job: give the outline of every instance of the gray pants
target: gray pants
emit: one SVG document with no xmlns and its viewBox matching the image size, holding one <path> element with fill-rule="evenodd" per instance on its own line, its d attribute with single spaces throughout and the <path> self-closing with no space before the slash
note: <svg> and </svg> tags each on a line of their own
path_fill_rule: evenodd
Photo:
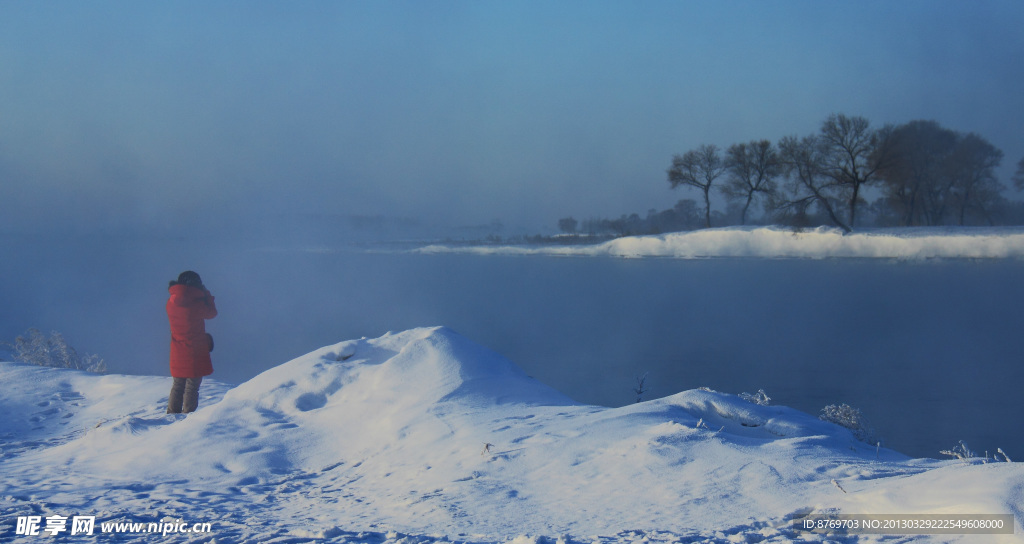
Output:
<svg viewBox="0 0 1024 544">
<path fill-rule="evenodd" d="M 198 391 L 202 381 L 202 377 L 196 378 L 173 378 L 173 381 L 168 401 L 167 413 L 189 413 L 195 411 L 198 406 Z"/>
</svg>

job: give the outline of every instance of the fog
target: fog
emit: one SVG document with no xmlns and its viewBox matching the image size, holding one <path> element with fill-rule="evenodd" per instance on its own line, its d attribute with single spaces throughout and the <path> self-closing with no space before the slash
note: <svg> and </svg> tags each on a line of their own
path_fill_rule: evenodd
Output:
<svg viewBox="0 0 1024 544">
<path fill-rule="evenodd" d="M 66 5 L 6 2 L 0 5 L 0 230 L 15 232 L 151 229 L 292 228 L 307 214 L 383 217 L 441 227 L 502 223 L 508 228 L 553 229 L 559 217 L 613 216 L 669 207 L 690 193 L 670 190 L 664 173 L 673 155 L 707 142 L 718 144 L 810 133 L 833 111 L 865 116 L 877 125 L 932 118 L 955 130 L 979 132 L 1005 152 L 1003 181 L 1024 152 L 1020 22 L 1024 15 L 1020 2 L 880 2 L 828 3 L 795 1 L 782 3 L 574 2 L 443 3 L 237 2 L 163 4 L 108 2 Z"/>
<path fill-rule="evenodd" d="M 508 357 L 584 402 L 624 403 L 635 372 L 652 370 L 652 394 L 671 394 L 681 387 L 713 386 L 719 375 L 681 374 L 668 368 L 713 369 L 726 362 L 755 368 L 789 354 L 817 364 L 854 345 L 863 348 L 845 362 L 864 365 L 879 353 L 964 355 L 971 341 L 943 351 L 924 333 L 947 298 L 903 300 L 907 324 L 867 310 L 846 315 L 835 308 L 862 300 L 885 300 L 869 280 L 818 308 L 798 306 L 770 334 L 757 326 L 791 298 L 819 292 L 786 282 L 789 271 L 767 263 L 773 281 L 723 281 L 702 292 L 687 275 L 729 278 L 729 270 L 612 261 L 361 254 L 352 243 L 435 238 L 487 231 L 465 227 L 501 225 L 503 233 L 554 230 L 558 218 L 608 216 L 665 208 L 697 194 L 670 190 L 665 173 L 674 154 L 699 146 L 812 133 L 831 112 L 866 116 L 876 125 L 931 118 L 955 130 L 978 132 L 1006 153 L 1000 176 L 1005 183 L 1024 152 L 1023 4 L 1019 2 L 878 2 L 832 3 L 792 1 L 780 3 L 578 2 L 352 2 L 0 3 L 0 341 L 34 328 L 62 331 L 78 349 L 104 356 L 113 371 L 160 375 L 167 371 L 166 283 L 184 269 L 199 270 L 218 298 L 216 377 L 233 382 L 328 343 L 417 326 L 447 325 Z M 1020 320 L 1004 306 L 989 308 L 982 301 L 1021 300 L 999 265 L 991 291 L 958 291 L 958 274 L 989 274 L 967 265 L 933 275 L 931 269 L 899 268 L 901 286 L 922 282 L 961 297 L 941 323 L 968 326 L 998 362 L 1009 351 Z M 679 322 L 646 282 L 672 292 L 697 289 L 699 304 L 677 311 L 706 313 L 714 319 Z M 796 277 L 833 284 L 861 268 L 798 269 Z M 606 381 L 580 380 L 588 367 L 617 373 Z M 732 341 L 745 329 L 763 341 L 747 349 Z M 862 325 L 882 344 L 846 334 Z M 807 395 L 819 382 L 794 379 Z M 752 379 L 728 387 L 768 387 Z M 681 325 L 700 322 L 699 336 Z"/>
<path fill-rule="evenodd" d="M 199 271 L 216 298 L 221 315 L 207 324 L 216 340 L 214 379 L 236 383 L 323 345 L 421 326 L 445 325 L 513 360 L 534 377 L 582 402 L 616 406 L 634 402 L 635 377 L 649 372 L 646 399 L 704 386 L 731 393 L 765 389 L 775 402 L 816 414 L 826 404 L 847 403 L 862 409 L 890 446 L 910 454 L 933 457 L 962 438 L 979 449 L 1024 449 L 1011 430 L 1021 426 L 1018 389 L 1022 379 L 1019 355 L 1023 349 L 1019 260 L 758 259 L 740 258 L 697 260 L 443 254 L 427 256 L 378 247 L 370 252 L 354 245 L 309 249 L 218 242 L 197 250 L 193 241 L 123 241 L 117 248 L 98 253 L 89 244 L 50 241 L 46 253 L 20 242 L 6 241 L 3 252 L 24 257 L 0 263 L 7 287 L 0 291 L 0 336 L 9 340 L 31 326 L 61 332 L 79 350 L 104 357 L 111 372 L 166 376 L 169 335 L 164 310 L 167 282 L 185 267 Z"/>
</svg>

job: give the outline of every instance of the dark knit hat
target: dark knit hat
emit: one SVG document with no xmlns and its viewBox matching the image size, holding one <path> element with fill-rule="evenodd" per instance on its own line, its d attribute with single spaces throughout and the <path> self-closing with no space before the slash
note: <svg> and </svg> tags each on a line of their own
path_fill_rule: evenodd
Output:
<svg viewBox="0 0 1024 544">
<path fill-rule="evenodd" d="M 196 272 L 192 271 L 185 271 L 179 275 L 176 283 L 195 287 L 202 288 L 203 284 L 201 278 Z"/>
</svg>

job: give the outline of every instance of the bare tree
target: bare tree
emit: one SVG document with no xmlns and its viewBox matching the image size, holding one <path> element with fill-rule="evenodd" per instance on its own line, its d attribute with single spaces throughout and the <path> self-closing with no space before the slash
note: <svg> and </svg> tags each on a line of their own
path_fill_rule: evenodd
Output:
<svg viewBox="0 0 1024 544">
<path fill-rule="evenodd" d="M 782 170 L 778 153 L 770 141 L 762 140 L 748 143 L 734 144 L 727 149 L 725 160 L 728 176 L 723 192 L 730 199 L 743 202 L 741 217 L 741 224 L 745 224 L 750 206 L 758 195 L 768 199 L 776 192 L 776 181 Z"/>
<path fill-rule="evenodd" d="M 845 232 L 851 232 L 851 228 L 836 214 L 836 206 L 843 202 L 848 188 L 836 180 L 833 176 L 827 175 L 826 152 L 820 137 L 812 135 L 799 139 L 794 136 L 784 137 L 779 143 L 779 155 L 784 173 L 789 179 L 790 198 L 786 201 L 777 204 L 775 208 L 792 208 L 798 216 L 805 215 L 809 206 L 816 205 L 825 212 L 833 223 Z"/>
<path fill-rule="evenodd" d="M 669 183 L 673 189 L 681 185 L 687 185 L 700 189 L 703 193 L 705 205 L 705 227 L 711 227 L 710 193 L 713 182 L 727 170 L 721 157 L 717 146 L 705 144 L 694 150 L 688 151 L 682 155 L 674 155 L 671 168 L 667 171 Z"/>
<path fill-rule="evenodd" d="M 938 225 L 943 221 L 949 189 L 949 179 L 942 171 L 957 142 L 957 132 L 941 127 L 937 122 L 917 120 L 901 125 L 893 130 L 889 146 L 891 159 L 878 174 L 885 184 L 885 192 L 890 201 L 899 205 L 900 222 L 906 226 L 921 225 Z"/>
<path fill-rule="evenodd" d="M 992 224 L 991 213 L 996 204 L 1002 199 L 1001 192 L 1003 187 L 996 179 L 995 170 L 1000 165 L 1003 155 L 1002 151 L 977 134 L 969 133 L 959 138 L 947 162 L 946 171 L 951 189 L 953 203 L 958 209 L 958 224 L 964 226 L 967 211 L 974 211 L 984 218 L 988 223 Z"/>
<path fill-rule="evenodd" d="M 851 117 L 841 114 L 832 114 L 823 124 L 820 131 L 820 140 L 823 148 L 824 171 L 836 184 L 846 187 L 849 224 L 851 228 L 856 225 L 856 209 L 862 189 L 876 179 L 878 171 L 889 162 L 890 156 L 888 142 L 893 128 L 887 126 L 879 130 L 870 129 L 870 123 L 866 118 L 858 116 Z"/>
<path fill-rule="evenodd" d="M 562 218 L 558 222 L 559 229 L 563 232 L 567 234 L 575 234 L 577 231 L 578 221 L 571 217 Z"/>
<path fill-rule="evenodd" d="M 1024 158 L 1022 158 L 1018 164 L 1017 169 L 1012 179 L 1016 188 L 1019 190 L 1024 190 Z"/>
<path fill-rule="evenodd" d="M 636 375 L 636 382 L 637 384 L 633 391 L 637 396 L 636 403 L 641 403 L 644 394 L 648 392 L 648 390 L 646 387 L 646 380 L 649 373 L 646 372 L 642 375 Z"/>
<path fill-rule="evenodd" d="M 893 128 L 890 145 L 891 159 L 879 172 L 879 176 L 884 182 L 888 201 L 899 208 L 901 223 L 908 226 L 917 225 L 967 224 L 971 216 L 993 224 L 992 214 L 1004 201 L 1001 192 L 1004 188 L 995 178 L 995 170 L 1001 162 L 1003 153 L 982 137 L 974 133 L 965 134 L 941 127 L 937 122 L 917 120 Z"/>
</svg>

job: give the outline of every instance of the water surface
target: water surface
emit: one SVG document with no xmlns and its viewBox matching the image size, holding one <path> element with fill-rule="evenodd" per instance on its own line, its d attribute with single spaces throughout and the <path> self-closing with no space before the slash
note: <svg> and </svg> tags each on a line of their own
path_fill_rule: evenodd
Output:
<svg viewBox="0 0 1024 544">
<path fill-rule="evenodd" d="M 21 256 L 0 265 L 7 282 L 0 292 L 0 336 L 8 340 L 30 327 L 63 332 L 79 350 L 99 353 L 116 373 L 166 374 L 168 334 L 164 309 L 167 282 L 187 267 L 199 271 L 217 298 L 220 316 L 208 324 L 217 341 L 214 362 L 217 379 L 238 382 L 325 344 L 421 326 L 445 325 L 515 361 L 531 375 L 582 402 L 613 406 L 635 402 L 635 377 L 647 373 L 647 399 L 701 386 L 732 393 L 766 391 L 774 402 L 816 414 L 827 404 L 845 403 L 860 408 L 889 446 L 911 455 L 936 457 L 962 439 L 980 454 L 1000 448 L 1024 457 L 1021 355 L 1024 351 L 1023 262 L 1014 260 L 780 260 L 731 258 L 698 260 L 386 253 L 345 249 L 337 251 L 272 250 L 182 243 L 102 245 L 85 243 L 51 244 L 46 251 L 31 251 L 8 240 L 4 252 Z"/>
</svg>

